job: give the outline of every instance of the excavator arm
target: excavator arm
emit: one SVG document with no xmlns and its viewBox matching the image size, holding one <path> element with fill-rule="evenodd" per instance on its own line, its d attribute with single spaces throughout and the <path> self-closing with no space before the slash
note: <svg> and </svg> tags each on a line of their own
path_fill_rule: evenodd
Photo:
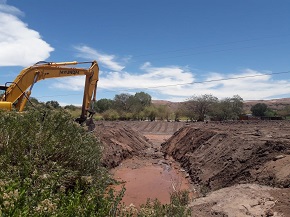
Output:
<svg viewBox="0 0 290 217">
<path fill-rule="evenodd" d="M 39 62 L 34 65 L 27 68 L 23 69 L 13 82 L 7 82 L 4 88 L 2 85 L 1 89 L 6 91 L 0 102 L 0 109 L 2 108 L 11 109 L 12 105 L 16 103 L 15 108 L 21 112 L 24 108 L 33 88 L 34 84 L 41 80 L 53 78 L 69 77 L 76 76 L 85 76 L 85 83 L 83 99 L 82 108 L 82 112 L 80 116 L 77 121 L 81 123 L 85 121 L 87 117 L 88 112 L 91 112 L 91 103 L 96 102 L 96 94 L 97 84 L 99 76 L 99 69 L 98 65 L 96 61 L 90 62 L 75 62 L 61 62 L 57 63 L 49 62 Z M 91 65 L 88 69 L 82 68 L 77 68 L 71 67 L 74 65 L 83 64 L 86 63 L 91 63 Z M 11 84 L 8 87 L 7 84 Z"/>
</svg>

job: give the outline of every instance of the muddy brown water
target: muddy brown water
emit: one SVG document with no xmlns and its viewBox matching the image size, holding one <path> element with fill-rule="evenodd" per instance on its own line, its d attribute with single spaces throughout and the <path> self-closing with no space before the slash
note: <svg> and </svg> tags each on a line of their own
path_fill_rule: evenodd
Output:
<svg viewBox="0 0 290 217">
<path fill-rule="evenodd" d="M 126 205 L 134 204 L 136 206 L 140 206 L 141 204 L 145 204 L 148 198 L 153 199 L 158 199 L 161 203 L 165 204 L 170 202 L 170 194 L 175 191 L 181 190 L 185 190 L 192 191 L 192 187 L 189 181 L 185 176 L 184 172 L 175 165 L 171 165 L 164 163 L 161 161 L 155 163 L 150 160 L 135 158 L 124 161 L 122 164 L 111 171 L 115 179 L 124 183 L 117 187 L 117 190 L 120 190 L 123 184 L 125 186 L 126 190 L 123 201 Z"/>
<path fill-rule="evenodd" d="M 137 133 L 130 131 L 114 132 L 111 127 L 112 134 L 107 136 L 116 140 L 115 142 L 106 144 L 113 147 L 120 146 L 122 148 L 107 151 L 109 160 L 119 155 L 123 157 L 119 166 L 112 170 L 115 178 L 123 181 L 127 189 L 123 202 L 128 205 L 132 203 L 137 206 L 146 202 L 147 198 L 157 198 L 163 203 L 168 203 L 170 194 L 178 183 L 185 184 L 185 189 L 194 190 L 188 180 L 184 178 L 185 174 L 180 171 L 179 165 L 183 165 L 195 184 L 210 186 L 212 190 L 232 185 L 234 186 L 228 188 L 236 188 L 236 184 L 252 182 L 265 185 L 273 184 L 269 178 L 275 176 L 275 184 L 282 185 L 289 183 L 289 136 L 290 122 L 257 122 L 247 122 L 211 123 L 207 124 L 201 123 L 191 124 L 193 128 L 185 128 L 178 133 L 174 133 L 181 125 L 174 123 L 150 123 L 146 122 L 140 123 L 130 122 L 125 124 L 131 126 Z M 225 190 L 221 197 L 224 199 L 221 206 L 216 204 L 222 200 L 204 202 L 200 205 L 192 202 L 191 207 L 195 216 L 210 216 L 214 207 L 219 209 L 213 213 L 217 216 L 223 216 L 227 213 L 232 214 L 236 211 L 249 212 L 248 207 L 256 209 L 256 205 L 249 200 L 242 202 L 242 208 L 238 206 L 236 200 L 228 199 L 229 195 Z M 274 201 L 275 206 L 270 209 L 264 207 L 261 214 L 278 212 L 283 214 L 278 216 L 289 216 L 289 188 L 276 188 L 270 191 L 272 198 L 259 197 L 259 191 L 252 194 L 251 199 L 258 199 L 257 206 L 262 201 Z M 176 159 L 179 163 L 171 159 L 163 159 L 163 155 L 160 151 L 160 144 L 166 141 L 162 146 L 163 152 Z M 140 134 L 147 137 L 154 146 L 139 142 Z M 247 193 L 242 190 L 242 196 L 234 195 L 242 200 Z M 126 140 L 120 140 L 120 136 L 128 135 Z M 254 185 L 250 184 L 245 190 L 252 189 Z M 249 173 L 241 173 L 238 171 L 245 171 L 245 165 Z M 167 139 L 174 134 L 174 139 Z M 234 181 L 233 177 L 240 177 Z M 125 144 L 129 144 L 127 150 Z M 123 160 L 130 157 L 130 160 Z M 174 172 L 169 175 L 169 171 Z"/>
<path fill-rule="evenodd" d="M 126 206 L 127 205 L 133 204 L 138 207 L 142 204 L 145 204 L 148 198 L 153 199 L 158 199 L 162 204 L 166 204 L 170 202 L 170 194 L 175 191 L 182 190 L 188 190 L 192 198 L 194 195 L 194 189 L 190 182 L 189 176 L 187 179 L 186 174 L 173 159 L 166 160 L 161 157 L 152 157 L 148 156 L 143 158 L 137 157 L 133 157 L 132 159 L 128 159 L 124 161 L 117 167 L 111 170 L 111 172 L 116 180 L 123 181 L 126 191 L 123 200 Z M 172 134 L 152 134 L 146 133 L 142 134 L 151 141 L 155 149 L 159 150 L 161 147 L 161 143 L 170 138 Z M 122 185 L 121 185 L 116 189 L 120 190 Z"/>
</svg>

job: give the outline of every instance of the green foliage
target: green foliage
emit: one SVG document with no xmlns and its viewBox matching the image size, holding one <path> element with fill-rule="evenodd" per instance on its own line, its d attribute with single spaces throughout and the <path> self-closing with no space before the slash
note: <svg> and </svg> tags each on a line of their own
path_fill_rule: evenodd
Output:
<svg viewBox="0 0 290 217">
<path fill-rule="evenodd" d="M 222 100 L 221 100 L 215 104 L 210 113 L 210 115 L 213 119 L 222 121 L 223 120 L 237 120 L 242 113 L 243 109 L 243 99 L 237 95 L 230 98 L 226 98 Z"/>
<path fill-rule="evenodd" d="M 180 114 L 185 116 L 191 120 L 191 121 L 195 120 L 202 121 L 205 119 L 205 116 L 210 116 L 214 120 L 233 120 L 238 119 L 239 115 L 242 114 L 243 108 L 243 100 L 240 96 L 236 95 L 230 98 L 226 98 L 222 100 L 220 100 L 212 95 L 205 94 L 200 96 L 194 96 L 182 104 L 178 110 Z"/>
<path fill-rule="evenodd" d="M 101 147 L 96 138 L 73 121 L 71 116 L 64 110 L 47 110 L 44 117 L 42 113 L 35 111 L 30 111 L 23 113 L 6 112 L 0 111 L 0 216 L 98 216 L 102 217 L 113 216 L 189 216 L 190 210 L 186 207 L 189 201 L 188 192 L 174 192 L 171 196 L 171 203 L 165 205 L 156 200 L 143 205 L 139 211 L 135 209 L 134 213 L 120 204 L 125 191 L 124 187 L 119 193 L 109 187 L 116 182 L 111 179 L 107 172 L 101 165 Z"/>
<path fill-rule="evenodd" d="M 65 107 L 64 105 L 64 109 L 74 111 L 78 109 L 78 107 L 74 105 L 66 105 Z"/>
<path fill-rule="evenodd" d="M 98 100 L 95 104 L 95 108 L 93 108 L 97 111 L 96 112 L 102 113 L 112 108 L 113 106 L 114 101 L 109 99 L 104 99 L 106 98 Z"/>
<path fill-rule="evenodd" d="M 146 106 L 150 106 L 151 104 L 151 96 L 148 94 L 143 92 L 139 92 L 134 95 L 132 95 L 125 93 L 115 95 L 114 100 L 106 99 L 101 99 L 96 102 L 95 106 L 95 110 L 103 115 L 105 120 L 114 120 L 118 119 L 123 120 L 138 119 L 136 120 L 144 119 L 144 112 L 143 112 Z M 112 111 L 118 111 L 118 117 L 115 115 L 112 116 Z"/>
<path fill-rule="evenodd" d="M 119 119 L 119 115 L 117 111 L 113 109 L 108 109 L 110 110 L 105 111 L 102 116 L 103 116 L 104 120 L 111 120 L 109 121 L 117 120 Z"/>
<path fill-rule="evenodd" d="M 265 103 L 259 103 L 255 104 L 255 105 L 251 107 L 251 111 L 254 116 L 256 116 L 260 117 L 265 116 L 265 112 L 267 111 L 268 107 Z"/>
<path fill-rule="evenodd" d="M 160 105 L 158 106 L 157 107 L 157 115 L 160 120 L 169 120 L 169 117 L 171 113 L 170 108 L 169 110 L 168 106 L 164 105 Z"/>
<path fill-rule="evenodd" d="M 131 111 L 134 113 L 137 113 L 142 111 L 146 107 L 151 105 L 151 96 L 148 94 L 144 92 L 140 92 L 136 93 L 133 97 L 132 103 L 133 101 L 133 103 Z"/>
<path fill-rule="evenodd" d="M 30 97 L 28 102 L 26 103 L 25 110 L 34 110 L 36 108 L 45 108 L 45 103 L 39 101 L 35 98 L 34 97 Z"/>
<path fill-rule="evenodd" d="M 243 112 L 243 97 L 242 99 L 239 95 L 235 95 L 231 98 L 230 102 L 231 100 L 231 103 L 232 111 L 235 117 L 238 118 Z"/>
<path fill-rule="evenodd" d="M 60 106 L 58 102 L 56 101 L 50 100 L 52 101 L 47 101 L 46 103 L 46 107 L 49 108 L 60 108 Z"/>
<path fill-rule="evenodd" d="M 129 112 L 131 104 L 133 103 L 129 101 L 133 100 L 132 99 L 132 96 L 129 94 L 122 93 L 122 94 L 115 95 L 114 100 L 114 108 L 119 111 L 128 112 Z"/>
<path fill-rule="evenodd" d="M 113 181 L 100 163 L 101 153 L 101 147 L 95 137 L 77 124 L 73 122 L 71 116 L 67 113 L 63 111 L 59 111 L 49 110 L 43 119 L 43 114 L 36 112 L 28 112 L 20 114 L 11 112 L 0 112 L 0 119 L 0 216 L 110 216 L 120 201 L 121 194 L 117 194 L 108 187 Z"/>
<path fill-rule="evenodd" d="M 187 191 L 179 191 L 171 193 L 170 199 L 170 203 L 168 204 L 162 204 L 157 200 L 147 200 L 146 204 L 141 206 L 140 210 L 137 216 L 140 217 L 148 217 L 148 216 L 152 217 L 167 216 L 182 217 L 186 217 L 191 216 L 191 210 L 186 206 L 190 203 L 189 196 L 189 192 Z"/>
<path fill-rule="evenodd" d="M 187 102 L 187 106 L 196 114 L 198 122 L 199 121 L 204 121 L 205 117 L 206 114 L 210 112 L 213 108 L 213 104 L 214 105 L 218 102 L 218 98 L 210 94 L 206 94 L 204 95 L 198 96 L 194 96 L 190 98 Z"/>
<path fill-rule="evenodd" d="M 155 120 L 158 113 L 158 111 L 156 107 L 152 105 L 150 106 L 149 106 L 144 109 L 144 113 L 147 118 L 151 121 L 154 121 Z"/>
<path fill-rule="evenodd" d="M 266 112 L 263 114 L 267 117 L 272 117 L 277 116 L 277 112 L 269 108 L 267 108 Z"/>
</svg>

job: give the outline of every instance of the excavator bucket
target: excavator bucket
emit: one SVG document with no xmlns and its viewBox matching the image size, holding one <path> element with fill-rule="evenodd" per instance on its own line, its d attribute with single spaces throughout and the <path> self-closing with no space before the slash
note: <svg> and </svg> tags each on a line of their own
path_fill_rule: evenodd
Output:
<svg viewBox="0 0 290 217">
<path fill-rule="evenodd" d="M 93 131 L 95 128 L 95 124 L 93 120 L 93 118 L 90 118 L 86 120 L 86 126 L 88 127 L 88 131 Z"/>
</svg>

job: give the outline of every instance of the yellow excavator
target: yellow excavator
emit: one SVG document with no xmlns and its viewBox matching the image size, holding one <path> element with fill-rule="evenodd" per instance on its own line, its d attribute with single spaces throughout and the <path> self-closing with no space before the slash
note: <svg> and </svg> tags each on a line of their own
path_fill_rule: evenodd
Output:
<svg viewBox="0 0 290 217">
<path fill-rule="evenodd" d="M 22 70 L 13 82 L 6 82 L 4 86 L 0 86 L 0 90 L 5 91 L 1 99 L 0 97 L 0 109 L 12 110 L 13 106 L 17 111 L 22 112 L 31 94 L 32 89 L 35 83 L 41 80 L 52 78 L 58 78 L 65 77 L 78 76 L 85 75 L 85 84 L 83 97 L 82 110 L 80 117 L 75 120 L 80 123 L 85 122 L 88 116 L 92 118 L 93 112 L 92 108 L 93 104 L 96 100 L 96 96 L 97 84 L 99 77 L 99 68 L 96 60 L 89 62 L 79 62 L 75 61 L 71 62 L 46 62 L 42 61 L 35 64 Z M 91 63 L 91 66 L 88 68 L 74 68 L 73 65 L 86 64 Z"/>
</svg>

